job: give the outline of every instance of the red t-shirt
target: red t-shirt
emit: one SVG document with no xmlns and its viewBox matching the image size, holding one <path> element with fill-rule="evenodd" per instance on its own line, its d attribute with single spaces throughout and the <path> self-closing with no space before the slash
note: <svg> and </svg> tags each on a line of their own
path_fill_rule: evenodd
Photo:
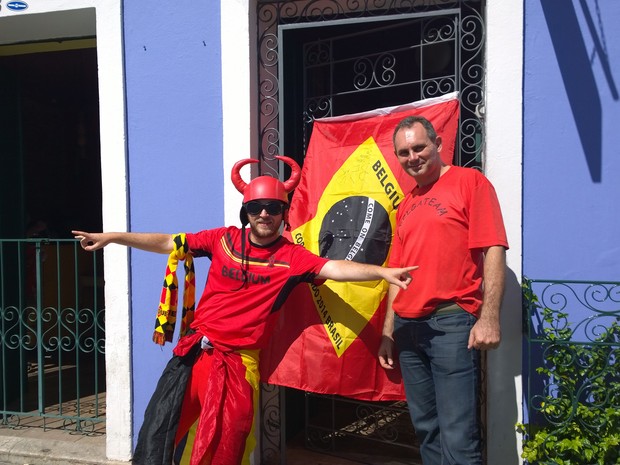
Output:
<svg viewBox="0 0 620 465">
<path fill-rule="evenodd" d="M 418 265 L 419 269 L 414 271 L 414 278 L 406 291 L 400 290 L 393 303 L 393 309 L 400 317 L 413 318 L 429 315 L 439 303 L 453 301 L 467 311 L 477 316 L 482 300 L 483 248 L 499 245 L 508 248 L 501 212 L 495 191 L 490 182 L 478 170 L 453 166 L 434 183 L 428 186 L 414 188 L 398 206 L 395 231 L 389 264 L 394 267 Z"/>
<path fill-rule="evenodd" d="M 205 289 L 196 309 L 195 318 L 191 327 L 208 338 L 217 349 L 257 349 L 265 346 L 272 331 L 277 313 L 295 285 L 301 282 L 312 282 L 327 260 L 311 253 L 301 246 L 295 245 L 282 236 L 269 246 L 259 246 L 250 242 L 247 230 L 243 259 L 241 252 L 241 230 L 235 226 L 202 231 L 195 234 L 186 234 L 190 252 L 194 257 L 207 256 L 212 260 Z M 247 271 L 245 284 L 242 268 Z"/>
</svg>

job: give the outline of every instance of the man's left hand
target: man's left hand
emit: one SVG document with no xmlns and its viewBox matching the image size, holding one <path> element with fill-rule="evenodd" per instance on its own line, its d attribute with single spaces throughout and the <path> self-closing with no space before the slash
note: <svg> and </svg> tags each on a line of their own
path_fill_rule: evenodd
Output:
<svg viewBox="0 0 620 465">
<path fill-rule="evenodd" d="M 481 318 L 475 323 L 470 332 L 468 344 L 468 349 L 474 348 L 480 350 L 488 350 L 497 348 L 500 344 L 501 336 L 499 321 L 493 321 Z"/>
</svg>

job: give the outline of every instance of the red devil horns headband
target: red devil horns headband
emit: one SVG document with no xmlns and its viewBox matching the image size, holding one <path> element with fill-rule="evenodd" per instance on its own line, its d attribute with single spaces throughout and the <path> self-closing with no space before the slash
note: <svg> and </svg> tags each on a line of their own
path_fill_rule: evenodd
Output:
<svg viewBox="0 0 620 465">
<path fill-rule="evenodd" d="M 288 194 L 298 185 L 301 175 L 301 169 L 297 163 L 291 158 L 284 156 L 276 156 L 275 158 L 284 162 L 291 168 L 291 174 L 288 180 L 282 182 L 270 176 L 261 176 L 252 180 L 249 184 L 243 181 L 240 172 L 241 168 L 247 164 L 252 163 L 258 163 L 259 160 L 253 159 L 244 159 L 239 161 L 233 166 L 231 174 L 231 179 L 236 189 L 244 195 L 243 203 L 258 199 L 278 199 L 288 204 Z"/>
</svg>

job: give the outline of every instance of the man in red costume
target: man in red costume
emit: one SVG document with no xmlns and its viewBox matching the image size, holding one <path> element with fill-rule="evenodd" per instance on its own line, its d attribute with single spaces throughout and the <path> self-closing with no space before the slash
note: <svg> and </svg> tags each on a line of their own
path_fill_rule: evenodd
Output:
<svg viewBox="0 0 620 465">
<path fill-rule="evenodd" d="M 493 186 L 478 170 L 443 164 L 440 155 L 442 141 L 429 121 L 422 117 L 411 116 L 404 119 L 396 126 L 393 138 L 395 154 L 404 170 L 415 179 L 417 184 L 398 206 L 397 221 L 389 264 L 393 266 L 411 261 L 419 265 L 422 274 L 406 289 L 390 285 L 382 342 L 379 352 L 379 363 L 386 369 L 394 369 L 394 345 L 397 349 L 409 410 L 420 444 L 423 465 L 482 465 L 478 401 L 480 350 L 496 348 L 500 341 L 499 313 L 504 289 L 506 236 L 499 204 Z"/>
<path fill-rule="evenodd" d="M 187 335 L 182 337 L 174 350 L 175 355 L 166 368 L 148 405 L 133 460 L 134 464 L 236 465 L 249 463 L 249 457 L 254 447 L 253 427 L 259 389 L 258 363 L 260 350 L 268 344 L 278 311 L 295 285 L 316 280 L 365 281 L 383 279 L 404 290 L 412 279 L 409 272 L 417 267 L 388 268 L 342 260 L 328 260 L 317 256 L 281 236 L 281 224 L 287 225 L 288 209 L 288 193 L 296 187 L 301 175 L 300 167 L 289 157 L 276 157 L 291 166 L 291 176 L 285 183 L 268 176 L 257 177 L 248 184 L 241 179 L 240 167 L 257 160 L 243 160 L 234 165 L 231 178 L 235 186 L 244 196 L 240 215 L 243 227 L 225 227 L 189 234 L 130 233 L 126 232 L 95 233 L 72 231 L 85 250 L 94 251 L 111 243 L 167 254 L 180 260 L 207 255 L 212 261 L 206 285 Z M 172 333 L 157 333 L 168 341 Z"/>
</svg>

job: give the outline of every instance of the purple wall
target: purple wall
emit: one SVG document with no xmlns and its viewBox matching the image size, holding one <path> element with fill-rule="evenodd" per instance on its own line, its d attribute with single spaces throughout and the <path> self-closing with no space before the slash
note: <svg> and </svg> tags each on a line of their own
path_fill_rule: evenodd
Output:
<svg viewBox="0 0 620 465">
<path fill-rule="evenodd" d="M 124 41 L 127 103 L 130 227 L 132 231 L 174 233 L 184 231 L 193 231 L 223 225 L 223 188 L 220 19 L 219 1 L 156 2 L 136 0 L 124 3 Z M 144 411 L 160 374 L 170 357 L 172 344 L 167 344 L 163 350 L 151 341 L 167 256 L 133 250 L 131 254 L 131 279 L 133 350 L 134 440 L 143 421 Z M 205 259 L 196 262 L 198 292 L 202 290 L 209 262 Z"/>
<path fill-rule="evenodd" d="M 620 280 L 620 103 L 620 28 L 620 2 L 597 0 L 526 0 L 525 24 L 524 103 L 524 149 L 523 272 L 528 278 L 559 280 Z"/>
</svg>

